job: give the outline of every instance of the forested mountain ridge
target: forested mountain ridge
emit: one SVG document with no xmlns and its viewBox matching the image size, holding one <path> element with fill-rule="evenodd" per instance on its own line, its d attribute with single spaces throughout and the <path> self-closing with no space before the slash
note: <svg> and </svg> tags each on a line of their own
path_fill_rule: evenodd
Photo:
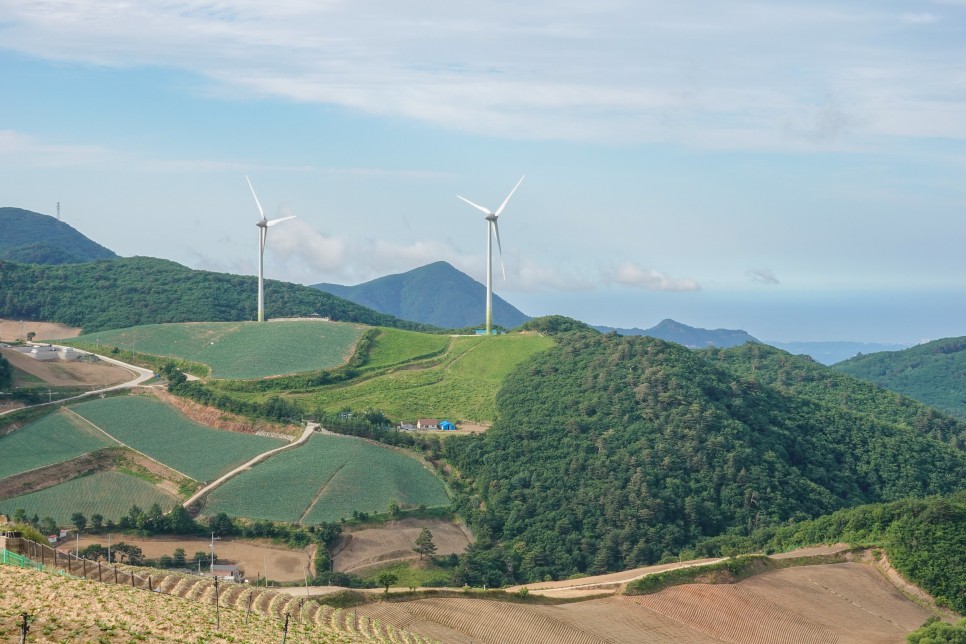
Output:
<svg viewBox="0 0 966 644">
<path fill-rule="evenodd" d="M 118 257 L 115 253 L 91 240 L 66 223 L 50 216 L 18 208 L 8 207 L 0 207 L 0 229 L 3 233 L 0 237 L 0 260 L 4 260 L 40 264 L 55 264 L 78 263 L 104 259 L 112 259 Z"/>
<path fill-rule="evenodd" d="M 833 368 L 840 372 L 871 381 L 887 389 L 901 393 L 966 421 L 966 337 L 954 337 L 934 341 L 899 351 L 891 351 L 860 355 L 834 365 Z"/>
<path fill-rule="evenodd" d="M 471 327 L 485 322 L 485 286 L 442 260 L 403 273 L 385 276 L 359 285 L 349 286 L 321 283 L 313 287 L 399 318 L 450 329 Z M 493 300 L 493 323 L 506 328 L 515 328 L 530 318 L 494 293 Z"/>
<path fill-rule="evenodd" d="M 200 321 L 237 321 L 255 319 L 257 278 L 190 269 L 171 261 L 146 257 L 133 257 L 57 266 L 25 264 L 0 260 L 0 317 L 42 320 L 82 327 L 87 332 L 158 323 Z M 310 287 L 273 280 L 265 280 L 266 317 L 287 317 L 314 315 L 329 316 L 334 320 L 426 331 L 438 330 L 431 327 L 394 318 Z"/>
<path fill-rule="evenodd" d="M 534 357 L 507 377 L 498 397 L 499 420 L 483 436 L 451 438 L 444 443 L 446 455 L 464 477 L 454 482 L 459 510 L 472 526 L 479 542 L 467 556 L 465 575 L 493 584 L 503 581 L 529 581 L 631 568 L 672 556 L 707 537 L 819 516 L 843 507 L 953 491 L 965 486 L 966 454 L 928 436 L 943 432 L 933 425 L 949 421 L 940 416 L 923 418 L 923 427 L 915 429 L 781 389 L 735 370 L 741 355 L 729 362 L 654 338 L 576 333 L 558 335 L 555 347 Z"/>
<path fill-rule="evenodd" d="M 759 344 L 733 348 L 726 351 L 709 350 L 708 355 L 745 377 L 751 377 L 764 384 L 829 405 L 914 429 L 962 450 L 966 449 L 966 422 L 947 415 L 911 397 L 885 389 L 870 381 L 844 373 L 838 369 L 823 366 L 804 356 L 793 356 L 779 349 Z"/>
</svg>

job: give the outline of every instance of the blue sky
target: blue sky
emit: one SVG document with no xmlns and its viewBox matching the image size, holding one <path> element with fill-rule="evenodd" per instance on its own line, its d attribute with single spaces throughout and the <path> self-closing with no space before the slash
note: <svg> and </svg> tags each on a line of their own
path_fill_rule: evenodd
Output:
<svg viewBox="0 0 966 644">
<path fill-rule="evenodd" d="M 176 1 L 0 0 L 0 203 L 54 215 L 60 201 L 63 220 L 119 254 L 164 257 L 193 267 L 248 274 L 256 271 L 257 213 L 243 177 L 248 173 L 269 216 L 299 216 L 270 230 L 266 277 L 305 283 L 356 283 L 443 259 L 483 281 L 486 226 L 456 194 L 495 208 L 522 174 L 528 175 L 500 220 L 507 279 L 496 278 L 495 291 L 530 315 L 561 313 L 601 325 L 649 327 L 667 316 L 695 326 L 743 328 L 761 339 L 913 342 L 966 333 L 966 0 L 824 2 L 552 2 L 398 3 L 379 0 Z"/>
</svg>

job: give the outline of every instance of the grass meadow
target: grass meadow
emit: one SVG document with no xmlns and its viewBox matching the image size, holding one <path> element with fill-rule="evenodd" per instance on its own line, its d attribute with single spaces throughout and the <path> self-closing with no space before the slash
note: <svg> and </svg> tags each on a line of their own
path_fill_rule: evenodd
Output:
<svg viewBox="0 0 966 644">
<path fill-rule="evenodd" d="M 493 422 L 496 415 L 496 394 L 509 371 L 530 356 L 553 345 L 553 340 L 535 335 L 509 334 L 501 336 L 448 338 L 452 341 L 448 351 L 431 364 L 415 368 L 399 368 L 347 386 L 333 386 L 311 395 L 313 403 L 329 411 L 337 411 L 346 406 L 356 409 L 380 409 L 391 418 L 413 420 L 420 417 L 448 418 L 452 420 Z"/>
<path fill-rule="evenodd" d="M 84 335 L 64 342 L 88 347 L 97 346 L 102 354 L 114 347 L 135 352 L 182 359 L 208 365 L 214 378 L 225 379 L 250 379 L 322 370 L 342 365 L 350 355 L 363 330 L 359 325 L 318 320 L 260 322 L 209 322 L 147 325 Z"/>
<path fill-rule="evenodd" d="M 379 333 L 369 353 L 365 369 L 379 369 L 393 366 L 417 359 L 438 355 L 447 349 L 453 339 L 449 336 L 429 334 L 390 328 L 380 328 Z"/>
<path fill-rule="evenodd" d="M 82 423 L 74 421 L 63 410 L 47 415 L 10 434 L 0 437 L 0 479 L 40 467 L 65 461 L 95 450 L 116 445 L 109 438 Z"/>
<path fill-rule="evenodd" d="M 210 493 L 203 514 L 212 515 L 222 512 L 232 516 L 313 524 L 351 518 L 353 512 L 386 512 L 394 499 L 404 507 L 448 505 L 449 501 L 442 481 L 416 459 L 398 451 L 352 437 L 314 434 L 305 446 L 279 454 L 232 479 Z"/>
<path fill-rule="evenodd" d="M 282 446 L 285 440 L 209 428 L 194 422 L 175 409 L 149 396 L 130 395 L 94 400 L 73 405 L 69 409 L 135 450 L 141 452 L 198 481 L 209 481 L 263 452 Z"/>
<path fill-rule="evenodd" d="M 116 471 L 106 471 L 85 476 L 32 493 L 0 501 L 0 510 L 11 517 L 17 509 L 23 508 L 28 516 L 51 517 L 59 525 L 68 526 L 73 512 L 81 512 L 88 517 L 97 512 L 106 519 L 119 520 L 121 516 L 126 515 L 133 504 L 146 510 L 157 502 L 166 512 L 181 501 L 176 497 L 161 490 L 149 482 L 125 473 Z"/>
</svg>

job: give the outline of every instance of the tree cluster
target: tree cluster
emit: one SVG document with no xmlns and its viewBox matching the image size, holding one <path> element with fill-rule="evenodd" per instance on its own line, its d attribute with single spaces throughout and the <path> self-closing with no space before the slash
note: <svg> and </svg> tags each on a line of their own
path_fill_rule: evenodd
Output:
<svg viewBox="0 0 966 644">
<path fill-rule="evenodd" d="M 470 584 L 540 580 L 632 568 L 669 558 L 711 536 L 749 533 L 758 528 L 820 516 L 846 506 L 954 491 L 965 486 L 966 454 L 941 440 L 959 432 L 956 422 L 936 414 L 912 426 L 895 421 L 904 415 L 886 397 L 857 410 L 834 390 L 805 396 L 773 383 L 752 368 L 754 356 L 744 348 L 715 352 L 696 352 L 656 339 L 573 332 L 557 336 L 557 347 L 534 356 L 506 379 L 498 397 L 499 421 L 484 435 L 445 440 L 443 453 L 462 475 L 450 481 L 458 511 L 472 526 L 478 542 L 462 557 L 458 574 Z M 786 361 L 804 360 L 774 349 Z"/>
</svg>

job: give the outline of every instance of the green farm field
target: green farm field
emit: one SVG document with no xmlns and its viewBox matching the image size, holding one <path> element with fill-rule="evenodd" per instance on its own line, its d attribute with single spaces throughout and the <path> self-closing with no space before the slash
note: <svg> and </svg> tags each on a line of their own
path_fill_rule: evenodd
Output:
<svg viewBox="0 0 966 644">
<path fill-rule="evenodd" d="M 83 423 L 72 420 L 66 412 L 58 411 L 41 418 L 20 429 L 0 438 L 0 479 L 40 467 L 62 462 L 95 450 L 115 445 L 115 442 Z"/>
<path fill-rule="evenodd" d="M 223 512 L 231 516 L 315 524 L 350 518 L 353 512 L 385 512 L 394 499 L 404 507 L 432 506 L 446 506 L 449 502 L 443 482 L 418 460 L 403 453 L 353 437 L 314 434 L 306 445 L 279 454 L 230 480 L 210 494 L 203 512 L 208 516 Z"/>
<path fill-rule="evenodd" d="M 380 369 L 394 366 L 422 358 L 426 358 L 438 355 L 445 351 L 453 339 L 449 336 L 429 334 L 390 328 L 381 327 L 369 353 L 366 369 Z"/>
<path fill-rule="evenodd" d="M 264 323 L 248 322 L 214 322 L 147 325 L 84 335 L 62 343 L 98 349 L 102 354 L 114 347 L 135 352 L 187 360 L 208 365 L 214 378 L 229 379 L 252 379 L 322 370 L 340 366 L 350 357 L 364 328 L 358 325 L 318 320 L 282 320 Z"/>
<path fill-rule="evenodd" d="M 118 520 L 127 513 L 133 504 L 146 510 L 156 502 L 166 511 L 172 509 L 179 499 L 144 480 L 119 471 L 107 471 L 85 476 L 36 492 L 0 501 L 0 510 L 10 516 L 18 509 L 24 509 L 28 516 L 51 517 L 61 526 L 69 525 L 71 514 L 79 511 L 87 516 L 99 512 L 105 519 Z"/>
<path fill-rule="evenodd" d="M 549 338 L 536 335 L 509 334 L 504 336 L 450 338 L 450 347 L 446 353 L 425 365 L 388 370 L 384 373 L 346 386 L 333 386 L 311 394 L 312 403 L 330 411 L 337 411 L 346 406 L 356 409 L 379 409 L 393 419 L 415 419 L 421 417 L 435 417 L 463 421 L 492 422 L 496 415 L 496 395 L 504 378 L 515 366 L 535 353 L 548 349 L 554 342 Z"/>
<path fill-rule="evenodd" d="M 194 422 L 175 409 L 152 397 L 141 395 L 128 395 L 89 401 L 70 406 L 69 410 L 98 427 L 128 446 L 198 481 L 209 481 L 263 452 L 282 446 L 285 440 L 209 428 Z"/>
</svg>

